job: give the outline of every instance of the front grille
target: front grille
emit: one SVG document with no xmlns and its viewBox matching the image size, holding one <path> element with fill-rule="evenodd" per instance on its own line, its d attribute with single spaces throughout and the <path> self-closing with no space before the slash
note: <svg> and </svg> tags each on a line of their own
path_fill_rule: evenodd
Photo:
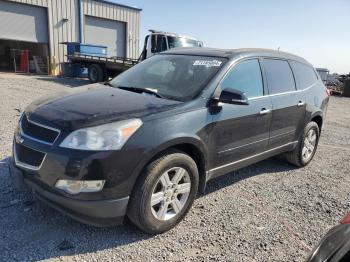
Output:
<svg viewBox="0 0 350 262">
<path fill-rule="evenodd" d="M 24 114 L 21 120 L 21 127 L 23 134 L 31 137 L 32 138 L 42 141 L 46 143 L 53 144 L 59 134 L 59 131 L 57 130 L 52 129 L 48 127 L 45 127 L 29 121 L 28 120 L 25 114 Z"/>
<path fill-rule="evenodd" d="M 28 165 L 32 167 L 36 168 L 40 167 L 41 163 L 42 163 L 45 156 L 45 153 L 40 152 L 35 150 L 16 143 L 15 144 L 15 156 L 17 164 L 22 165 L 20 164 Z"/>
</svg>

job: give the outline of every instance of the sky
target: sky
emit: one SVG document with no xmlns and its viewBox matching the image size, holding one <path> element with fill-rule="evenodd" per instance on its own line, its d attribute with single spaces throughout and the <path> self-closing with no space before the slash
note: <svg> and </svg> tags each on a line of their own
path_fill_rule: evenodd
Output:
<svg viewBox="0 0 350 262">
<path fill-rule="evenodd" d="M 338 73 L 342 74 L 350 72 L 350 0 L 215 0 L 177 0 L 173 1 L 161 0 L 112 0 L 119 3 L 142 8 L 141 16 L 140 47 L 149 28 L 191 36 L 203 41 L 205 46 L 220 48 L 234 48 L 253 47 L 277 49 L 295 54 L 305 58 L 316 67 L 328 68 L 331 73 Z"/>
</svg>

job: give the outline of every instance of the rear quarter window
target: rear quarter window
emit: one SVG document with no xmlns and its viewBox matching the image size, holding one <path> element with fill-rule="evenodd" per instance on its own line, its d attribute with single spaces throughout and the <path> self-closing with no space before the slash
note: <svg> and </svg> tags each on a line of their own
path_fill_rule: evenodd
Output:
<svg viewBox="0 0 350 262">
<path fill-rule="evenodd" d="M 296 90 L 294 77 L 290 66 L 288 62 L 284 60 L 272 59 L 264 59 L 264 66 L 266 73 L 268 86 L 269 94 L 275 94 L 288 92 Z"/>
<path fill-rule="evenodd" d="M 298 83 L 298 89 L 305 89 L 309 87 L 315 83 L 318 79 L 314 69 L 312 67 L 302 63 L 294 61 L 290 61 L 290 64 L 293 70 L 295 76 Z"/>
</svg>

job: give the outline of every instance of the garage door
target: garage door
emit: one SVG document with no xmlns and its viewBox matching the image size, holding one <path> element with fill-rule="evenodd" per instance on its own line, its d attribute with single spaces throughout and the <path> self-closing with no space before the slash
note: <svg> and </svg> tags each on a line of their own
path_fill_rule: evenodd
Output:
<svg viewBox="0 0 350 262">
<path fill-rule="evenodd" d="M 125 57 L 125 43 L 126 39 L 125 32 L 125 23 L 117 21 L 99 18 L 89 16 L 85 16 L 85 43 L 90 44 L 100 45 L 107 46 L 107 55 L 112 56 Z"/>
<path fill-rule="evenodd" d="M 47 13 L 45 8 L 27 5 L 23 4 L 13 3 L 5 1 L 0 1 L 0 39 L 16 40 L 21 41 L 48 43 Z"/>
</svg>

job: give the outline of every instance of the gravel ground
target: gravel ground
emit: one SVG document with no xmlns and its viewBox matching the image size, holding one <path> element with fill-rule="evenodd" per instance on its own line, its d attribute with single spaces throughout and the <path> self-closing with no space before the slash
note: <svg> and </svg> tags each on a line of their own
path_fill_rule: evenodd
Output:
<svg viewBox="0 0 350 262">
<path fill-rule="evenodd" d="M 0 74 L 0 237 L 0 261 L 16 260 L 21 261 L 49 260 L 58 261 L 142 261 L 207 261 L 211 260 L 224 261 L 303 261 L 312 247 L 326 232 L 329 228 L 336 224 L 349 209 L 350 169 L 350 98 L 331 97 L 327 119 L 317 153 L 311 164 L 304 168 L 297 169 L 278 159 L 269 159 L 220 178 L 209 183 L 205 195 L 197 199 L 187 217 L 174 229 L 164 234 L 152 237 L 142 233 L 130 224 L 113 228 L 95 228 L 78 223 L 64 216 L 25 194 L 14 191 L 11 186 L 7 164 L 10 158 L 13 131 L 17 122 L 20 110 L 33 100 L 43 95 L 88 83 L 82 80 Z"/>
</svg>

